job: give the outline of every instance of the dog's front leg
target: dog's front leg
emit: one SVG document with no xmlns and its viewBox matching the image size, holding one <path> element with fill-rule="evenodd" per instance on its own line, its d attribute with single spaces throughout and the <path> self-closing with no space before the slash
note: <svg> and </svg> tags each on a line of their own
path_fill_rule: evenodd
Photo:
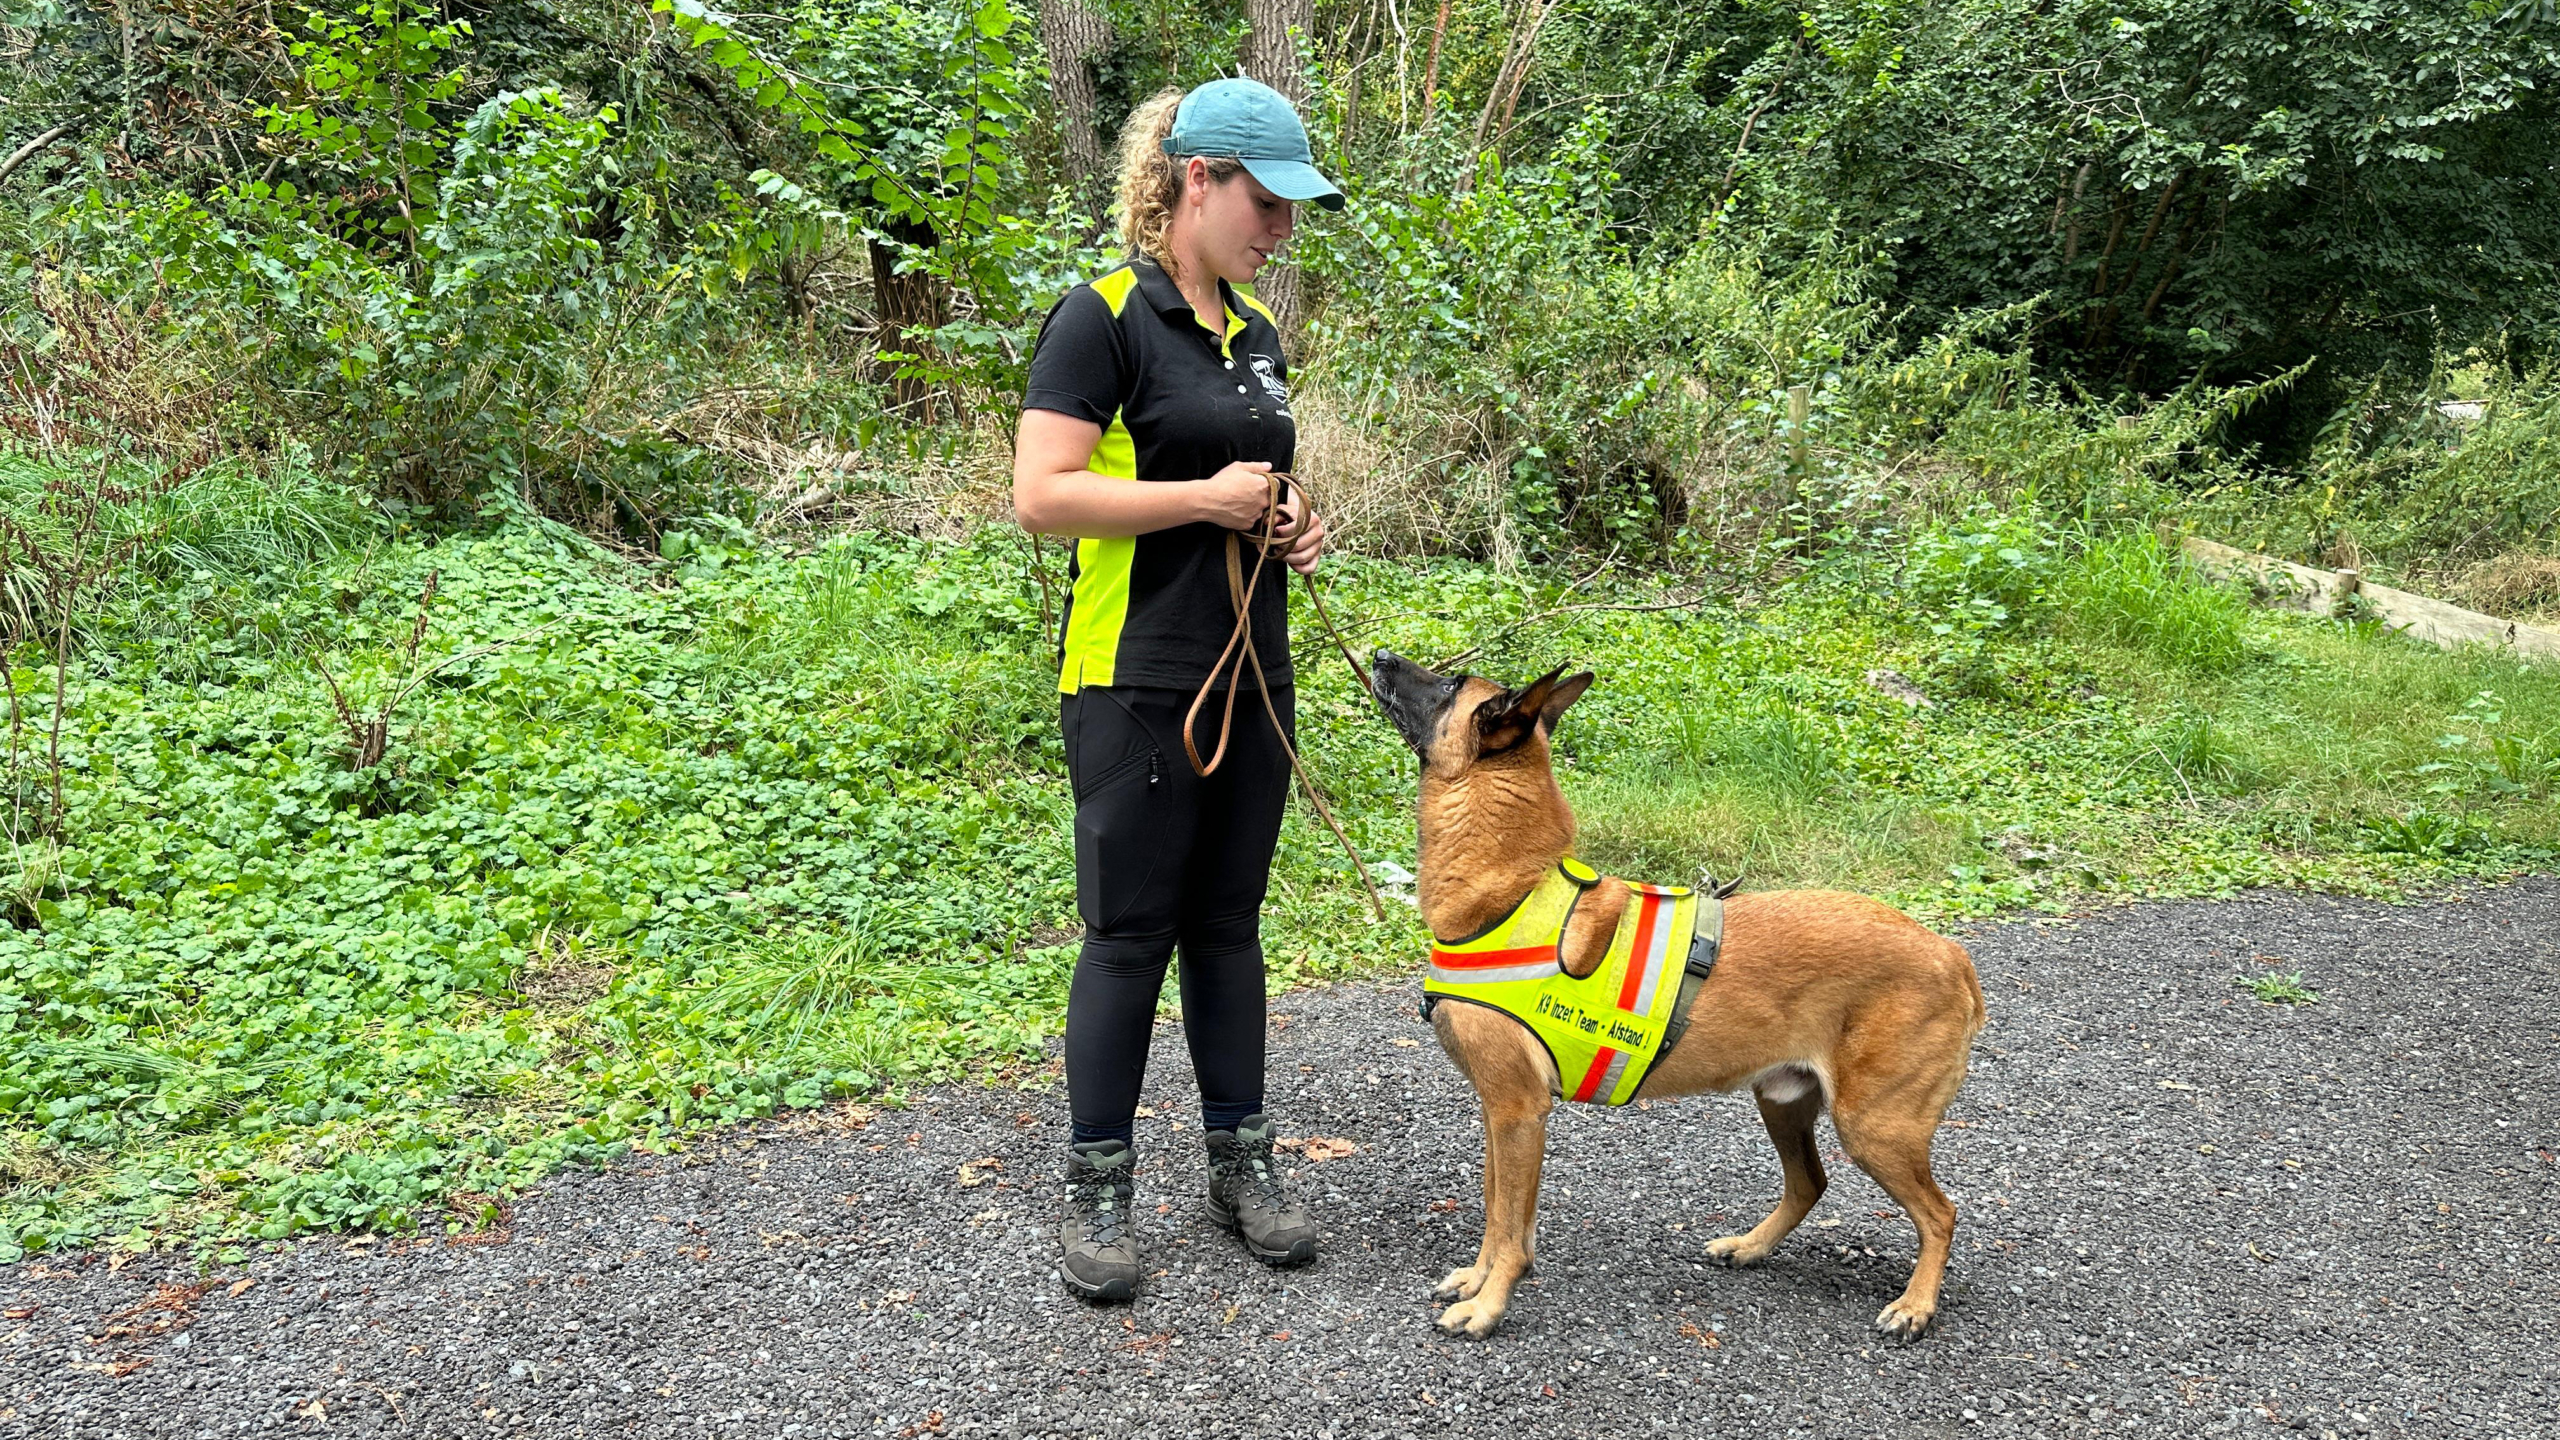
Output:
<svg viewBox="0 0 2560 1440">
<path fill-rule="evenodd" d="M 1452 1270 L 1433 1290 L 1433 1298 L 1443 1303 L 1473 1299 L 1483 1287 L 1493 1246 L 1493 1231 L 1490 1217 L 1495 1213 L 1500 1185 L 1497 1175 L 1497 1151 L 1492 1142 L 1493 1124 L 1489 1108 L 1485 1118 L 1486 1142 L 1480 1165 L 1484 1193 L 1483 1204 L 1486 1221 L 1477 1257 L 1470 1265 Z"/>
<path fill-rule="evenodd" d="M 1486 1095 L 1485 1232 L 1476 1265 L 1453 1273 L 1438 1291 L 1439 1297 L 1459 1296 L 1436 1321 L 1444 1332 L 1482 1339 L 1505 1313 L 1512 1288 L 1533 1263 L 1536 1216 L 1549 1098 L 1542 1087 L 1526 1099 Z"/>
</svg>

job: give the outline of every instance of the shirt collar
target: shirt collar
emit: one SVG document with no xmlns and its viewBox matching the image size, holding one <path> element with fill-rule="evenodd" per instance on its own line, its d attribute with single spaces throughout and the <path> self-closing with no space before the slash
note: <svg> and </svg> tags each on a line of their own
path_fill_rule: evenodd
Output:
<svg viewBox="0 0 2560 1440">
<path fill-rule="evenodd" d="M 1139 290 L 1160 313 L 1193 315 L 1196 321 L 1196 312 L 1171 276 L 1152 258 L 1140 256 L 1131 263 L 1137 275 Z M 1231 288 L 1222 278 L 1218 283 L 1220 300 L 1228 315 L 1239 315 L 1243 313 Z"/>
</svg>

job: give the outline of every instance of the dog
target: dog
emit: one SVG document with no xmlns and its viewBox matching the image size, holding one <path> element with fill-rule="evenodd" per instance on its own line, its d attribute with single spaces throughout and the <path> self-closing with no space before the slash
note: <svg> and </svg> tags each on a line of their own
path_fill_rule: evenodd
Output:
<svg viewBox="0 0 2560 1440">
<path fill-rule="evenodd" d="M 1932 1137 L 1966 1075 L 1971 1044 L 1987 1014 L 1968 951 L 1873 898 L 1831 891 L 1739 894 L 1723 905 L 1720 946 L 1701 923 L 1708 969 L 1692 948 L 1687 970 L 1705 977 L 1636 1084 L 1617 1099 L 1751 1090 L 1784 1171 L 1783 1198 L 1756 1228 L 1709 1242 L 1709 1258 L 1736 1267 L 1760 1261 L 1805 1218 L 1827 1186 L 1814 1126 L 1827 1107 L 1845 1152 L 1907 1212 L 1919 1235 L 1918 1256 L 1906 1290 L 1875 1318 L 1885 1336 L 1917 1340 L 1936 1316 L 1957 1213 L 1931 1170 Z M 1514 690 L 1468 674 L 1439 675 L 1382 649 L 1375 655 L 1374 696 L 1420 762 L 1418 907 L 1435 938 L 1435 968 L 1451 946 L 1511 922 L 1560 870 L 1581 886 L 1552 942 L 1556 965 L 1575 978 L 1625 967 L 1619 921 L 1633 899 L 1650 906 L 1713 904 L 1683 891 L 1631 886 L 1570 861 L 1576 820 L 1553 775 L 1549 737 L 1595 677 L 1556 671 Z M 1442 1331 L 1481 1339 L 1498 1324 L 1532 1259 L 1547 1113 L 1570 1082 L 1532 1022 L 1481 1004 L 1442 1004 L 1429 1010 L 1438 1041 L 1480 1096 L 1485 1131 L 1483 1240 L 1475 1262 L 1453 1271 L 1434 1289 Z M 1649 1002 L 1666 1018 L 1679 1008 L 1666 1000 Z"/>
</svg>

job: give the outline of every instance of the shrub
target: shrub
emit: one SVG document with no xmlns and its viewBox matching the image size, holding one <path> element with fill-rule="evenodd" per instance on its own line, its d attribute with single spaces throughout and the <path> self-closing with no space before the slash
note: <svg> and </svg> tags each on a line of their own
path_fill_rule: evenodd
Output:
<svg viewBox="0 0 2560 1440">
<path fill-rule="evenodd" d="M 1636 249 L 1611 223 L 1617 176 L 1608 164 L 1608 119 L 1595 107 L 1544 162 L 1511 168 L 1449 154 L 1415 154 L 1418 170 L 1362 186 L 1340 222 L 1307 228 L 1294 243 L 1309 277 L 1338 298 L 1310 328 L 1306 410 L 1329 441 L 1389 463 L 1355 463 L 1306 446 L 1312 482 L 1382 530 L 1510 560 L 1584 545 L 1631 554 L 1659 553 L 1683 530 L 1725 538 L 1776 500 L 1786 388 L 1802 382 L 1816 390 L 1817 428 L 1837 407 L 1850 355 L 1875 329 L 1874 258 L 1828 242 L 1787 263 L 1758 241 L 1719 231 L 1672 254 Z"/>
<path fill-rule="evenodd" d="M 1982 500 L 1959 515 L 1923 529 L 1910 540 L 1904 578 L 1911 594 L 1938 617 L 1930 628 L 1939 635 L 2016 631 L 2036 625 L 2052 610 L 2062 537 L 2030 499 L 2007 509 Z"/>
<path fill-rule="evenodd" d="M 2357 398 L 2331 415 L 2299 476 L 2265 475 L 2248 491 L 2231 540 L 2319 563 L 2412 566 L 2452 573 L 2505 552 L 2545 550 L 2560 540 L 2560 367 L 2548 367 L 2520 378 L 2493 375 L 2475 421 L 2465 422 L 2446 411 L 2447 366 L 2440 362 L 2437 375 L 2423 386 L 2395 386 L 2387 375 L 2372 379 Z"/>
</svg>

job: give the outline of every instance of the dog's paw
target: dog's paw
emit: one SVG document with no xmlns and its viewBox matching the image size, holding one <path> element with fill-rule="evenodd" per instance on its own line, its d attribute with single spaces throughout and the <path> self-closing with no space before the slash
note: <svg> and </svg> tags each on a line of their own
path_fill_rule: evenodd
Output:
<svg viewBox="0 0 2560 1440">
<path fill-rule="evenodd" d="M 1472 1300 L 1482 1288 L 1487 1275 L 1487 1268 L 1481 1265 L 1455 1269 L 1435 1287 L 1432 1293 L 1434 1299 L 1443 1302 Z"/>
<path fill-rule="evenodd" d="M 1706 1256 L 1710 1262 L 1734 1268 L 1746 1267 L 1766 1257 L 1771 1247 L 1755 1244 L 1748 1233 L 1721 1237 L 1709 1242 L 1706 1248 Z"/>
<path fill-rule="evenodd" d="M 1886 1307 L 1876 1318 L 1875 1328 L 1887 1337 L 1908 1341 L 1916 1340 L 1924 1334 L 1934 1318 L 1935 1306 L 1919 1304 L 1906 1295 Z"/>
<path fill-rule="evenodd" d="M 1486 1337 L 1497 1326 L 1504 1308 L 1484 1299 L 1468 1299 L 1449 1306 L 1439 1316 L 1436 1324 L 1444 1334 L 1479 1339 Z"/>
</svg>

